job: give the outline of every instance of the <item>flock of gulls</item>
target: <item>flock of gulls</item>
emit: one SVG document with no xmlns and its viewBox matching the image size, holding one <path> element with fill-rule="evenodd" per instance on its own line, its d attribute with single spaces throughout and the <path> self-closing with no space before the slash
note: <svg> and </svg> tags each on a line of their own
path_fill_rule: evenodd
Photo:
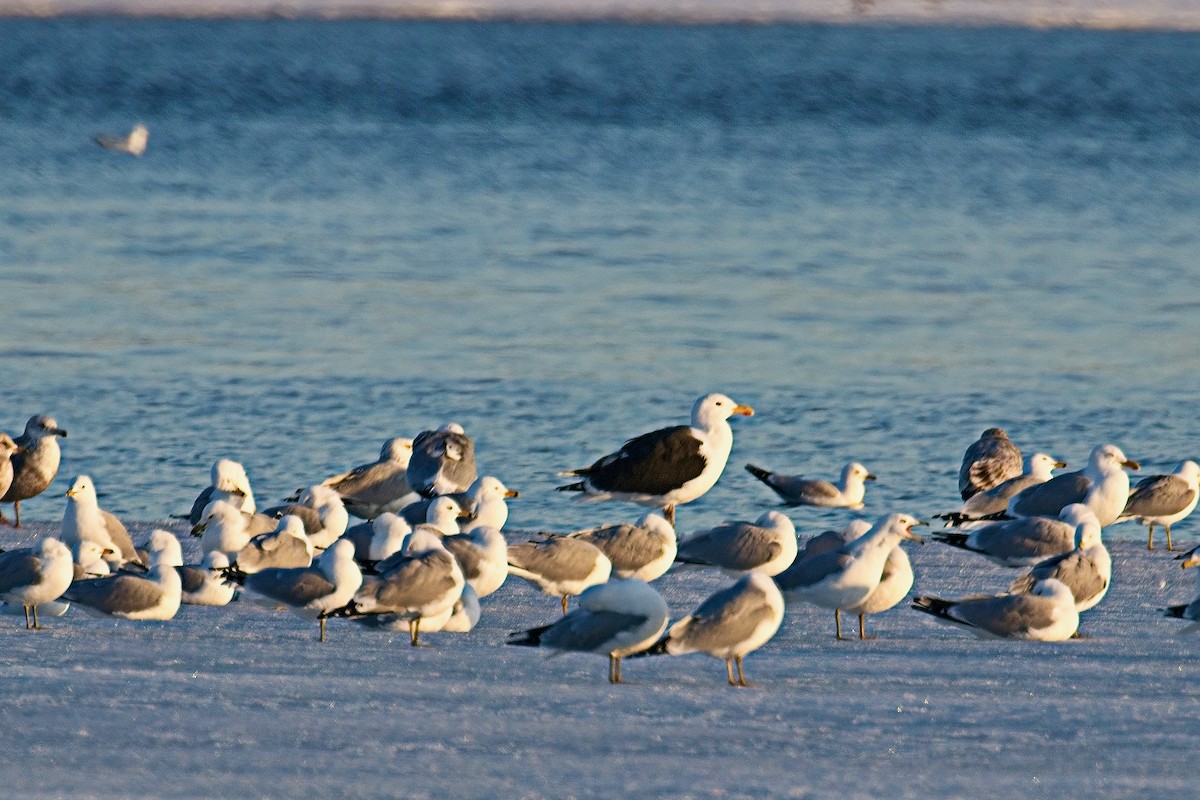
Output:
<svg viewBox="0 0 1200 800">
<path fill-rule="evenodd" d="M 895 607 L 910 594 L 915 577 L 902 543 L 921 540 L 912 530 L 924 523 L 907 513 L 892 513 L 799 541 L 792 519 L 775 509 L 752 521 L 732 521 L 680 538 L 675 527 L 676 507 L 698 499 L 714 486 L 726 467 L 733 439 L 730 417 L 754 415 L 753 409 L 716 392 L 697 399 L 689 423 L 644 433 L 583 468 L 561 473 L 573 480 L 557 488 L 588 500 L 619 500 L 653 508 L 639 520 L 510 543 L 503 532 L 513 491 L 495 476 L 478 474 L 473 441 L 457 423 L 384 443 L 379 460 L 308 486 L 276 507 L 259 508 L 243 465 L 220 458 L 187 516 L 204 555 L 201 564 L 184 564 L 178 536 L 159 528 L 138 548 L 119 519 L 99 506 L 96 484 L 85 474 L 71 480 L 59 536 L 0 554 L 0 601 L 23 609 L 28 629 L 40 628 L 40 616 L 64 614 L 73 605 L 98 614 L 137 620 L 170 620 L 183 604 L 222 606 L 239 597 L 316 620 L 323 642 L 329 618 L 406 633 L 415 647 L 422 633 L 471 631 L 481 616 L 481 600 L 500 590 L 511 575 L 560 600 L 562 614 L 545 625 L 511 633 L 507 644 L 608 656 L 610 682 L 619 683 L 623 658 L 704 653 L 724 661 L 729 684 L 746 686 L 743 658 L 770 640 L 783 622 L 785 603 L 803 601 L 834 611 L 835 637 L 842 639 L 842 612 L 858 616 L 858 637 L 867 638 L 866 617 Z M 1076 636 L 1081 614 L 1105 598 L 1113 567 L 1101 535 L 1104 527 L 1133 519 L 1149 526 L 1148 548 L 1159 525 L 1171 550 L 1171 527 L 1193 511 L 1200 495 L 1200 465 L 1184 460 L 1173 474 L 1149 476 L 1132 487 L 1126 470 L 1139 468 L 1115 444 L 1098 444 L 1081 471 L 1054 474 L 1067 465 L 1043 452 L 1025 456 L 1000 428 L 990 428 L 965 451 L 958 480 L 963 505 L 937 516 L 946 522 L 931 538 L 1022 571 L 1005 594 L 952 599 L 917 595 L 910 605 L 938 621 L 984 637 L 1060 641 Z M 20 527 L 20 503 L 45 492 L 57 475 L 64 431 L 51 416 L 37 415 L 17 439 L 0 432 L 0 502 L 13 504 L 13 525 Z M 850 462 L 835 482 L 785 475 L 747 463 L 746 469 L 791 506 L 863 509 L 866 482 L 876 479 L 861 463 Z M 734 579 L 676 622 L 653 581 L 672 569 L 717 569 Z M 1165 611 L 1200 626 L 1200 599 Z M 1178 557 L 1184 568 L 1200 565 L 1199 548 Z"/>
</svg>

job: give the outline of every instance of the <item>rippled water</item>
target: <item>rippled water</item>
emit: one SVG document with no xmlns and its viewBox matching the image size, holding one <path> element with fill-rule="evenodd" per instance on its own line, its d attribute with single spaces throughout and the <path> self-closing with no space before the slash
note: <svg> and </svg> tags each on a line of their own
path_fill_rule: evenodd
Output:
<svg viewBox="0 0 1200 800">
<path fill-rule="evenodd" d="M 69 430 L 62 477 L 89 471 L 115 511 L 146 520 L 185 510 L 219 455 L 239 457 L 264 501 L 375 455 L 383 439 L 458 419 L 476 436 L 482 466 L 523 491 L 512 525 L 565 527 L 640 514 L 634 506 L 576 506 L 552 491 L 556 471 L 589 463 L 630 435 L 683 420 L 697 394 L 722 389 L 760 412 L 737 422 L 731 469 L 713 492 L 681 513 L 681 526 L 757 513 L 774 499 L 739 468 L 747 459 L 783 470 L 831 475 L 853 457 L 882 475 L 866 509 L 934 513 L 952 504 L 960 454 L 984 427 L 1001 423 L 1019 443 L 1081 464 L 1094 443 L 1113 440 L 1156 471 L 1196 454 L 1200 289 L 1200 38 L 1192 34 L 885 27 L 564 25 L 370 22 L 208 22 L 62 19 L 0 22 L 0 268 L 6 312 L 0 329 L 1 427 L 17 432 L 31 413 L 50 412 Z M 152 130 L 141 160 L 99 150 L 90 137 L 125 130 L 139 119 Z M 30 518 L 58 519 L 61 501 L 48 497 L 26 504 Z M 801 529 L 839 516 L 797 511 Z"/>
</svg>

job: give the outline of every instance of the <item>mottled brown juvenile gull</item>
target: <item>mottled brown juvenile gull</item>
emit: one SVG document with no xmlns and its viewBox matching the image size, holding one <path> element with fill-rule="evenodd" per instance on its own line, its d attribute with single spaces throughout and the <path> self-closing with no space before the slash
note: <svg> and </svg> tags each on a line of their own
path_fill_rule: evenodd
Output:
<svg viewBox="0 0 1200 800">
<path fill-rule="evenodd" d="M 18 549 L 0 553 L 0 601 L 24 607 L 27 629 L 41 628 L 38 618 L 38 606 L 58 599 L 71 584 L 74 577 L 74 566 L 71 552 L 65 544 L 54 538 L 46 537 L 35 547 Z"/>
<path fill-rule="evenodd" d="M 414 438 L 412 455 L 406 470 L 406 477 L 411 488 L 423 497 L 452 494 L 467 491 L 476 478 L 477 471 L 473 441 L 458 423 L 448 423 L 433 431 L 423 431 Z"/>
<path fill-rule="evenodd" d="M 1003 566 L 1016 567 L 1031 566 L 1047 558 L 1071 552 L 1075 546 L 1075 531 L 1081 521 L 1095 513 L 1081 504 L 1070 504 L 1056 517 L 1037 516 L 990 523 L 967 532 L 936 531 L 931 534 L 933 539 L 956 547 L 978 553 Z"/>
<path fill-rule="evenodd" d="M 982 638 L 1003 638 L 1040 641 L 1064 641 L 1071 638 L 1078 630 L 1079 616 L 1071 590 L 1060 581 L 1052 578 L 1037 582 L 1028 593 L 949 600 L 922 596 L 914 599 L 912 607 L 931 615 L 938 621 L 967 629 Z"/>
<path fill-rule="evenodd" d="M 798 546 L 795 528 L 790 518 L 778 511 L 773 510 L 763 513 L 754 523 L 743 521 L 729 521 L 710 529 L 699 531 L 678 544 L 676 561 L 685 564 L 715 566 L 733 575 L 757 570 L 768 576 L 776 575 L 789 567 L 796 558 Z"/>
<path fill-rule="evenodd" d="M 1138 482 L 1131 492 L 1121 515 L 1115 522 L 1134 520 L 1149 526 L 1147 549 L 1153 549 L 1153 532 L 1155 523 L 1162 525 L 1165 530 L 1167 549 L 1172 551 L 1171 526 L 1187 517 L 1195 508 L 1200 497 L 1200 465 L 1190 459 L 1179 464 L 1175 472 L 1171 474 L 1149 476 Z"/>
<path fill-rule="evenodd" d="M 751 464 L 746 464 L 745 469 L 769 487 L 788 505 L 806 505 L 824 507 L 862 508 L 865 494 L 865 481 L 878 479 L 859 462 L 851 462 L 844 466 L 837 482 L 787 475 L 763 469 Z"/>
<path fill-rule="evenodd" d="M 738 404 L 724 394 L 714 393 L 699 398 L 693 406 L 690 425 L 673 426 L 644 434 L 628 441 L 616 452 L 598 459 L 590 467 L 559 473 L 565 476 L 582 477 L 581 481 L 558 487 L 559 491 L 577 491 L 590 500 L 615 499 L 660 508 L 669 522 L 675 525 L 675 507 L 695 500 L 712 488 L 724 470 L 732 447 L 733 435 L 728 420 L 733 415 L 753 416 L 752 407 Z"/>
<path fill-rule="evenodd" d="M 1010 587 L 1010 593 L 1028 593 L 1040 581 L 1050 578 L 1058 579 L 1071 590 L 1077 611 L 1081 613 L 1097 605 L 1105 596 L 1111 583 L 1112 563 L 1110 555 L 1102 541 L 1101 528 L 1094 515 L 1089 512 L 1081 515 L 1075 532 L 1076 546 L 1071 552 L 1050 558 L 1036 564 L 1029 572 L 1015 580 Z"/>
<path fill-rule="evenodd" d="M 1005 513 L 1010 499 L 1020 492 L 1033 486 L 1044 483 L 1053 477 L 1053 470 L 1057 468 L 1065 468 L 1067 464 L 1044 453 L 1035 453 L 1025 458 L 1023 473 L 987 490 L 978 492 L 970 497 L 955 511 L 933 516 L 947 520 L 949 525 L 957 525 Z"/>
<path fill-rule="evenodd" d="M 554 651 L 551 657 L 571 652 L 590 653 L 607 656 L 609 660 L 609 679 L 611 683 L 621 683 L 621 659 L 647 649 L 657 641 L 667 626 L 669 615 L 667 604 L 660 594 L 646 583 L 637 579 L 615 579 L 606 583 L 590 587 L 580 594 L 577 607 L 552 624 L 511 633 L 506 643 L 511 645 L 548 648 Z"/>
<path fill-rule="evenodd" d="M 340 495 L 348 512 L 355 517 L 370 520 L 385 512 L 396 512 L 417 497 L 408 481 L 406 472 L 413 452 L 413 440 L 405 437 L 395 437 L 383 443 L 378 460 L 358 466 L 322 481 L 322 485 L 330 487 Z"/>
<path fill-rule="evenodd" d="M 682 655 L 695 652 L 701 652 L 725 661 L 729 685 L 748 687 L 743 668 L 743 658 L 769 641 L 779 629 L 783 619 L 784 601 L 779 589 L 770 577 L 753 571 L 743 576 L 734 584 L 713 594 L 690 614 L 672 625 L 663 639 L 644 653 L 648 655 Z"/>
<path fill-rule="evenodd" d="M 28 420 L 23 434 L 14 441 L 20 450 L 11 456 L 13 478 L 6 492 L 0 498 L 0 503 L 14 503 L 14 527 L 21 528 L 20 502 L 37 496 L 48 488 L 57 474 L 61 458 L 58 437 L 67 437 L 67 431 L 59 427 L 54 418 L 44 415 L 35 415 Z M 0 522 L 7 522 L 1 511 Z"/>
<path fill-rule="evenodd" d="M 1008 517 L 1052 516 L 1058 515 L 1064 507 L 1073 503 L 1083 503 L 1093 510 L 1102 527 L 1113 523 L 1122 514 L 1129 496 L 1129 477 L 1124 468 L 1136 470 L 1140 467 L 1136 461 L 1127 458 L 1120 448 L 1112 444 L 1101 444 L 1092 449 L 1087 466 L 1082 470 L 1056 476 L 1045 482 L 1025 489 L 1011 498 L 1007 510 Z"/>
<path fill-rule="evenodd" d="M 268 568 L 246 576 L 243 586 L 249 599 L 269 607 L 283 607 L 305 618 L 317 618 L 319 625 L 319 641 L 325 641 L 326 618 L 334 611 L 346 606 L 363 584 L 363 576 L 353 557 L 354 547 L 351 542 L 342 540 L 327 549 L 314 564 L 306 567 L 286 568 Z"/>
<path fill-rule="evenodd" d="M 657 512 L 648 512 L 635 524 L 616 524 L 572 532 L 566 536 L 591 543 L 607 556 L 612 564 L 612 576 L 616 578 L 635 578 L 649 582 L 665 574 L 673 564 L 677 552 L 678 542 L 676 532 L 669 522 Z"/>
<path fill-rule="evenodd" d="M 835 635 L 841 641 L 840 614 L 842 610 L 856 609 L 877 589 L 882 579 L 885 565 L 892 550 L 904 540 L 921 541 L 912 531 L 911 527 L 923 524 L 908 514 L 891 514 L 878 519 L 866 534 L 836 549 L 798 561 L 777 576 L 776 581 L 786 597 L 804 600 L 835 611 Z"/>
<path fill-rule="evenodd" d="M 959 472 L 959 488 L 962 499 L 967 500 L 978 492 L 984 491 L 1022 473 L 1022 459 L 1020 449 L 1010 440 L 1003 429 L 997 427 L 985 430 L 977 441 L 971 444 L 965 452 Z"/>
<path fill-rule="evenodd" d="M 561 537 L 510 545 L 506 550 L 510 574 L 527 580 L 538 586 L 545 594 L 561 598 L 563 613 L 567 613 L 569 597 L 578 595 L 591 586 L 606 582 L 611 575 L 612 563 L 597 547 L 585 541 Z"/>
</svg>

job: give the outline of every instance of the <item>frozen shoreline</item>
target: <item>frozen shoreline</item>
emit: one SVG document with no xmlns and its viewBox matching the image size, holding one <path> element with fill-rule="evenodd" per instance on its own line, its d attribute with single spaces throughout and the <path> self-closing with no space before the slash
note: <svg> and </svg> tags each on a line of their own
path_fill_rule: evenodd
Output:
<svg viewBox="0 0 1200 800">
<path fill-rule="evenodd" d="M 480 626 L 468 635 L 431 634 L 428 647 L 413 650 L 404 638 L 331 624 L 328 644 L 318 645 L 311 622 L 241 602 L 222 609 L 185 607 L 171 623 L 112 622 L 73 611 L 31 634 L 14 617 L 5 622 L 3 729 L 22 755 L 9 759 L 2 775 L 12 796 L 117 797 L 139 792 L 164 797 L 237 796 L 465 796 L 580 797 L 643 796 L 734 797 L 1188 796 L 1192 781 L 1177 765 L 1192 748 L 1198 699 L 1193 685 L 1196 641 L 1157 609 L 1195 596 L 1196 580 L 1166 553 L 1121 540 L 1112 545 L 1116 576 L 1109 596 L 1083 619 L 1087 638 L 1062 644 L 983 641 L 934 623 L 911 609 L 897 608 L 870 621 L 878 640 L 835 643 L 829 612 L 795 605 L 776 638 L 746 660 L 752 690 L 727 687 L 720 662 L 703 656 L 631 660 L 626 667 L 627 685 L 609 686 L 604 659 L 579 655 L 545 661 L 539 653 L 501 645 L 508 631 L 554 619 L 557 603 L 515 579 L 486 601 Z M 933 544 L 911 548 L 920 592 L 950 595 L 999 590 L 1015 573 L 951 548 Z M 660 586 L 677 617 L 726 579 L 707 571 L 688 571 L 663 578 Z M 42 523 L 2 537 L 6 548 L 55 530 Z M 140 542 L 151 526 L 130 526 Z"/>
</svg>

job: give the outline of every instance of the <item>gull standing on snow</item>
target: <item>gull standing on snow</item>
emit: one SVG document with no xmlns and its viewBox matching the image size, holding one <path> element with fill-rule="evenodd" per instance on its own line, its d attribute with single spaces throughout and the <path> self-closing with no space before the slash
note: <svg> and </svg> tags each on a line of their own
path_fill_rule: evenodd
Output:
<svg viewBox="0 0 1200 800">
<path fill-rule="evenodd" d="M 1010 593 L 1028 593 L 1038 582 L 1050 578 L 1057 579 L 1069 588 L 1075 600 L 1076 609 L 1081 613 L 1090 609 L 1099 603 L 1107 593 L 1111 582 L 1112 564 L 1110 555 L 1102 541 L 1101 528 L 1094 515 L 1089 511 L 1081 516 L 1075 532 L 1076 546 L 1071 552 L 1044 560 L 1011 584 Z"/>
<path fill-rule="evenodd" d="M 922 596 L 914 599 L 912 607 L 931 615 L 938 621 L 967 628 L 982 638 L 1004 638 L 1052 642 L 1069 640 L 1078 630 L 1079 616 L 1071 590 L 1057 579 L 1050 578 L 1036 582 L 1028 593 L 950 600 Z"/>
<path fill-rule="evenodd" d="M 1095 518 L 1094 512 L 1084 504 L 1074 503 L 1063 508 L 1057 517 L 1035 516 L 991 523 L 967 532 L 934 531 L 931 535 L 934 540 L 956 547 L 978 553 L 1003 566 L 1016 567 L 1031 566 L 1047 558 L 1071 552 L 1075 547 L 1075 535 L 1078 525 L 1086 519 Z"/>
<path fill-rule="evenodd" d="M 879 587 L 887 560 L 893 549 L 904 540 L 923 541 L 911 531 L 911 527 L 924 524 L 908 514 L 892 514 L 881 518 L 861 537 L 834 550 L 797 562 L 775 578 L 785 596 L 798 598 L 835 611 L 836 638 L 841 641 L 840 611 L 859 607 Z"/>
<path fill-rule="evenodd" d="M 268 568 L 246 576 L 243 586 L 249 597 L 261 605 L 272 607 L 282 606 L 305 618 L 316 618 L 319 623 L 319 641 L 324 642 L 326 621 L 330 613 L 343 607 L 352 599 L 363 583 L 362 573 L 353 558 L 354 544 L 348 541 L 338 541 L 324 552 L 312 566 L 293 568 Z"/>
<path fill-rule="evenodd" d="M 959 488 L 962 499 L 966 501 L 979 492 L 987 490 L 1021 474 L 1022 460 L 1020 449 L 1010 440 L 1003 429 L 997 427 L 985 430 L 977 441 L 971 444 L 965 452 L 959 472 Z"/>
<path fill-rule="evenodd" d="M 41 628 L 38 619 L 38 606 L 55 601 L 68 589 L 74 577 L 74 565 L 71 552 L 65 544 L 55 538 L 45 537 L 37 547 L 25 548 L 0 553 L 0 601 L 24 607 L 27 630 Z"/>
<path fill-rule="evenodd" d="M 407 470 L 413 451 L 413 440 L 405 437 L 395 437 L 383 443 L 378 461 L 357 466 L 346 472 L 328 478 L 320 484 L 330 487 L 340 495 L 349 514 L 364 519 L 371 520 L 385 512 L 396 512 L 417 497 L 407 479 Z"/>
<path fill-rule="evenodd" d="M 561 473 L 560 475 L 582 477 L 581 481 L 558 487 L 559 491 L 579 491 L 591 500 L 616 499 L 662 509 L 667 521 L 675 525 L 675 507 L 695 500 L 711 489 L 723 472 L 732 447 L 733 435 L 728 420 L 733 415 L 751 416 L 754 412 L 750 406 L 738 404 L 724 394 L 714 393 L 699 398 L 693 406 L 690 426 L 681 425 L 660 429 L 629 440 L 615 453 L 602 457 L 588 467 Z"/>
<path fill-rule="evenodd" d="M 551 657 L 570 652 L 595 653 L 609 658 L 609 679 L 611 683 L 621 683 L 621 659 L 647 649 L 657 641 L 667 626 L 669 615 L 667 604 L 660 594 L 646 583 L 637 579 L 616 579 L 591 587 L 580 594 L 577 607 L 552 624 L 509 634 L 508 645 L 543 647 L 556 651 Z"/>
<path fill-rule="evenodd" d="M 1082 470 L 1056 476 L 1045 482 L 1023 490 L 1010 499 L 1007 514 L 1012 517 L 1055 516 L 1066 506 L 1073 503 L 1083 503 L 1093 510 L 1102 527 L 1114 523 L 1124 510 L 1129 497 L 1129 477 L 1124 468 L 1139 470 L 1138 462 L 1127 458 L 1120 448 L 1112 444 L 1101 444 L 1092 449 L 1087 466 Z"/>
<path fill-rule="evenodd" d="M 1138 482 L 1131 492 L 1121 516 L 1115 522 L 1134 520 L 1149 526 L 1147 549 L 1153 549 L 1153 532 L 1155 523 L 1162 525 L 1165 530 L 1167 549 L 1172 551 L 1171 526 L 1187 517 L 1195 509 L 1200 492 L 1200 465 L 1190 459 L 1180 463 L 1173 474 L 1149 476 Z"/>
<path fill-rule="evenodd" d="M 970 497 L 955 511 L 938 515 L 934 517 L 947 520 L 949 525 L 959 525 L 963 523 L 1001 514 L 1006 511 L 1010 499 L 1023 490 L 1044 483 L 1054 477 L 1053 470 L 1057 468 L 1065 468 L 1067 464 L 1044 453 L 1036 453 L 1025 458 L 1023 473 L 987 490 L 978 492 Z"/>
<path fill-rule="evenodd" d="M 473 441 L 458 423 L 448 423 L 433 431 L 423 431 L 414 438 L 412 445 L 412 454 L 406 470 L 406 478 L 413 491 L 426 498 L 463 492 L 467 490 L 477 477 L 477 471 Z"/>
<path fill-rule="evenodd" d="M 856 509 L 863 508 L 865 492 L 865 481 L 878 479 L 859 462 L 851 462 L 843 468 L 839 480 L 835 483 L 818 479 L 807 479 L 800 476 L 791 476 L 769 471 L 747 463 L 745 469 L 773 490 L 788 505 L 805 505 L 834 508 L 838 507 Z"/>
<path fill-rule="evenodd" d="M 511 545 L 506 548 L 509 574 L 525 579 L 538 586 L 545 594 L 561 598 L 563 614 L 567 614 L 569 597 L 579 595 L 588 587 L 606 582 L 611 577 L 612 563 L 597 547 L 583 540 L 560 537 Z"/>
<path fill-rule="evenodd" d="M 647 655 L 678 655 L 701 652 L 725 661 L 729 685 L 748 687 L 743 670 L 743 658 L 769 641 L 779 629 L 783 619 L 784 601 L 779 589 L 770 577 L 755 571 L 743 576 L 734 584 L 713 594 L 689 615 L 672 625 L 664 638 L 643 653 Z"/>
<path fill-rule="evenodd" d="M 14 441 L 20 450 L 12 455 L 10 461 L 13 471 L 13 478 L 6 492 L 0 498 L 0 503 L 14 503 L 14 527 L 21 528 L 20 511 L 20 502 L 32 498 L 47 490 L 57 474 L 61 458 L 61 452 L 57 439 L 67 437 L 67 431 L 59 427 L 54 418 L 44 415 L 35 415 L 28 420 L 23 434 Z M 0 522 L 6 522 L 1 512 Z"/>
<path fill-rule="evenodd" d="M 771 577 L 788 568 L 796 558 L 798 546 L 795 528 L 790 518 L 778 511 L 771 510 L 764 513 L 753 523 L 741 521 L 728 521 L 716 527 L 698 532 L 679 543 L 676 561 L 686 564 L 715 566 L 731 574 L 757 571 Z"/>
<path fill-rule="evenodd" d="M 666 519 L 657 512 L 648 512 L 635 524 L 619 524 L 581 530 L 566 534 L 568 538 L 579 539 L 595 546 L 608 557 L 612 565 L 612 578 L 635 578 L 649 583 L 667 572 L 675 560 L 678 544 L 676 531 Z"/>
</svg>

